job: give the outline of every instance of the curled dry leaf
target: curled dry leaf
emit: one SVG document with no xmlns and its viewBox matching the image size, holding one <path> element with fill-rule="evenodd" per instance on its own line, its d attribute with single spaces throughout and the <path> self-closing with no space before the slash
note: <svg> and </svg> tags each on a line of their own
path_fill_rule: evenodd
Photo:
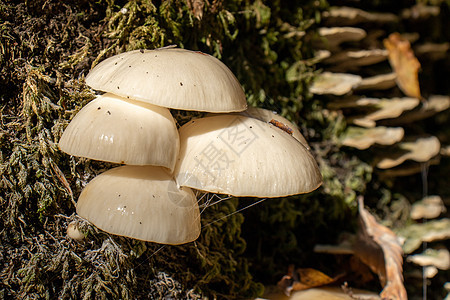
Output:
<svg viewBox="0 0 450 300">
<path fill-rule="evenodd" d="M 400 89 L 408 96 L 420 99 L 421 98 L 420 89 L 418 78 L 418 72 L 420 68 L 420 64 L 416 57 L 415 57 L 408 40 L 404 39 L 399 33 L 392 33 L 388 38 L 383 41 L 384 45 L 388 51 L 389 61 L 397 76 L 397 83 Z"/>
<path fill-rule="evenodd" d="M 402 267 L 402 256 L 403 252 L 396 235 L 388 228 L 376 222 L 375 218 L 364 208 L 363 197 L 358 197 L 359 207 L 359 217 L 361 225 L 361 230 L 358 235 L 359 237 L 359 246 L 355 245 L 355 255 L 368 265 L 373 271 L 379 275 L 380 281 L 384 287 L 380 295 L 382 299 L 402 300 L 407 298 L 406 290 L 403 284 Z"/>
<path fill-rule="evenodd" d="M 325 274 L 317 270 L 310 268 L 299 268 L 295 270 L 293 265 L 291 265 L 288 270 L 288 274 L 282 277 L 282 279 L 278 282 L 278 286 L 285 294 L 289 296 L 292 291 L 297 291 L 309 289 L 314 287 L 323 286 L 334 282 L 341 277 L 339 276 L 332 278 Z"/>
</svg>

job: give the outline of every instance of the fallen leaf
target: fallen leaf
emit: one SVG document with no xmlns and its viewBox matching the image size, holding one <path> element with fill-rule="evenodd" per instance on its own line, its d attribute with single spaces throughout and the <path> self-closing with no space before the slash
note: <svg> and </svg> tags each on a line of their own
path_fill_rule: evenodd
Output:
<svg viewBox="0 0 450 300">
<path fill-rule="evenodd" d="M 383 40 L 384 45 L 388 52 L 389 61 L 397 76 L 397 83 L 400 89 L 408 96 L 421 99 L 418 77 L 418 73 L 420 68 L 420 63 L 414 55 L 409 42 L 398 33 L 392 33 L 388 38 Z"/>
<path fill-rule="evenodd" d="M 403 284 L 402 265 L 403 261 L 402 256 L 403 252 L 396 235 L 388 228 L 376 222 L 375 218 L 364 208 L 363 198 L 361 195 L 358 199 L 359 207 L 359 218 L 361 225 L 360 231 L 358 235 L 359 239 L 359 243 L 355 244 L 355 255 L 365 263 L 378 275 L 383 288 L 380 294 L 382 299 L 402 300 L 407 298 L 406 290 Z"/>
<path fill-rule="evenodd" d="M 285 294 L 289 296 L 292 291 L 297 291 L 309 289 L 314 287 L 323 286 L 334 282 L 342 276 L 339 276 L 332 278 L 325 274 L 320 271 L 310 268 L 299 268 L 295 270 L 293 266 L 291 265 L 288 270 L 288 274 L 286 275 L 278 282 L 278 286 Z"/>
</svg>

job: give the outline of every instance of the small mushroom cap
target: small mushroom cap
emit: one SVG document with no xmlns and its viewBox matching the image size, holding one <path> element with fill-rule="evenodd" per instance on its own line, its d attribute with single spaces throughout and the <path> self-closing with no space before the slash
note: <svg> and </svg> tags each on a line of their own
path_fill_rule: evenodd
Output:
<svg viewBox="0 0 450 300">
<path fill-rule="evenodd" d="M 165 107 L 177 109 L 216 112 L 244 111 L 247 106 L 245 95 L 241 86 L 231 71 L 221 61 L 210 55 L 204 53 L 175 48 L 162 48 L 154 50 L 139 50 L 127 52 L 106 59 L 92 69 L 86 78 L 86 83 L 94 89 L 113 93 L 125 97 Z"/>
<path fill-rule="evenodd" d="M 268 197 L 279 197 L 310 192 L 322 185 L 322 178 L 316 162 L 310 152 L 299 142 L 289 134 L 281 129 L 270 124 L 256 119 L 238 115 L 221 115 L 193 120 L 180 128 L 180 157 L 174 172 L 175 177 L 179 185 L 215 193 L 227 194 L 237 196 Z"/>
<path fill-rule="evenodd" d="M 68 224 L 67 231 L 67 236 L 74 240 L 81 241 L 85 238 L 85 236 L 80 230 L 76 222 L 72 222 Z"/>
<path fill-rule="evenodd" d="M 71 155 L 84 157 L 97 160 L 134 165 L 154 165 L 163 166 L 173 170 L 179 150 L 179 137 L 175 122 L 168 109 L 145 103 L 122 98 L 111 94 L 106 94 L 96 98 L 85 106 L 73 119 L 65 130 L 59 142 L 59 146 L 61 150 Z"/>
<path fill-rule="evenodd" d="M 200 216 L 198 204 L 192 190 L 188 188 L 178 188 L 174 180 L 163 168 L 150 166 L 123 166 L 106 171 L 94 178 L 81 192 L 77 205 L 77 211 L 78 215 L 90 221 L 97 227 L 109 233 L 133 238 L 145 241 L 167 244 L 178 244 L 187 243 L 197 239 L 200 233 Z"/>
<path fill-rule="evenodd" d="M 254 107 L 250 107 L 240 114 L 251 117 L 260 120 L 264 122 L 269 122 L 272 120 L 278 121 L 292 129 L 292 136 L 305 146 L 309 150 L 311 150 L 306 140 L 299 130 L 297 125 L 291 122 L 287 119 L 279 115 L 272 111 L 266 109 Z"/>
</svg>

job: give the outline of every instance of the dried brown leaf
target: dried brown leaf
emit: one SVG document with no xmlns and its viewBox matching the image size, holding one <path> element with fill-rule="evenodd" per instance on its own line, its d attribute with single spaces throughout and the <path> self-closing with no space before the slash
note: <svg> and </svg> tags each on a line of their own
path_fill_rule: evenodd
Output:
<svg viewBox="0 0 450 300">
<path fill-rule="evenodd" d="M 340 278 L 339 276 L 332 278 L 325 274 L 320 271 L 310 268 L 299 268 L 295 270 L 293 266 L 291 265 L 288 270 L 288 274 L 283 277 L 277 284 L 280 289 L 287 295 L 290 295 L 292 291 L 297 291 L 304 290 L 316 287 L 327 285 L 334 282 Z"/>
<path fill-rule="evenodd" d="M 359 207 L 359 215 L 361 226 L 361 230 L 359 234 L 359 245 L 365 246 L 355 246 L 355 255 L 359 257 L 363 262 L 367 263 L 372 270 L 379 275 L 380 281 L 384 288 L 380 294 L 382 299 L 402 300 L 407 298 L 406 290 L 403 284 L 402 266 L 403 260 L 402 256 L 403 252 L 400 244 L 395 234 L 388 228 L 376 222 L 375 218 L 364 208 L 363 197 L 358 197 Z"/>
<path fill-rule="evenodd" d="M 389 53 L 389 60 L 392 67 L 397 75 L 397 83 L 400 89 L 408 96 L 420 99 L 421 98 L 420 89 L 418 78 L 418 73 L 420 68 L 420 64 L 411 49 L 409 41 L 405 39 L 398 33 L 392 33 L 388 38 L 383 41 L 384 45 Z"/>
</svg>

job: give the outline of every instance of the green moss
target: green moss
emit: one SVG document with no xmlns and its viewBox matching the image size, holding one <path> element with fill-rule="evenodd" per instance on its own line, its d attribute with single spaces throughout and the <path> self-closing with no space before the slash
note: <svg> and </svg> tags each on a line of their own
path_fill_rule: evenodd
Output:
<svg viewBox="0 0 450 300">
<path fill-rule="evenodd" d="M 162 246 L 105 234 L 74 215 L 74 202 L 87 181 L 113 165 L 68 156 L 58 150 L 57 143 L 68 122 L 94 95 L 82 82 L 90 67 L 107 57 L 123 51 L 142 48 L 155 48 L 173 44 L 186 48 L 208 52 L 223 60 L 230 67 L 244 87 L 250 104 L 276 110 L 301 125 L 330 128 L 326 136 L 332 136 L 335 131 L 320 111 L 321 107 L 313 101 L 306 88 L 315 74 L 311 47 L 302 32 L 313 30 L 319 11 L 327 7 L 324 1 L 309 1 L 299 4 L 284 0 L 267 3 L 260 1 L 220 1 L 204 2 L 202 10 L 189 5 L 184 1 L 168 1 L 158 4 L 146 1 L 118 1 L 80 2 L 70 7 L 59 1 L 29 1 L 16 4 L 1 4 L 0 51 L 0 84 L 4 87 L 1 91 L 0 215 L 3 228 L 1 232 L 0 262 L 9 266 L 0 271 L 3 296 L 15 298 L 25 294 L 30 298 L 100 298 L 145 299 L 170 295 L 181 298 L 206 296 L 222 298 L 253 297 L 262 293 L 263 287 L 250 272 L 253 259 L 248 254 L 249 247 L 273 269 L 278 260 L 272 260 L 248 235 L 248 229 L 271 224 L 278 229 L 285 225 L 288 230 L 273 241 L 283 244 L 273 253 L 281 255 L 299 246 L 299 237 L 295 227 L 308 221 L 318 211 L 324 215 L 330 210 L 321 208 L 325 201 L 314 199 L 323 192 L 311 196 L 274 200 L 249 209 L 255 214 L 251 226 L 237 210 L 250 203 L 250 199 L 231 199 L 207 208 L 202 215 L 202 235 L 196 242 L 182 246 Z M 87 237 L 83 242 L 75 242 L 66 236 L 66 226 L 75 220 Z M 174 112 L 180 125 L 193 115 L 181 112 Z M 340 189 L 361 184 L 340 179 Z M 342 208 L 335 216 L 346 215 Z"/>
</svg>

